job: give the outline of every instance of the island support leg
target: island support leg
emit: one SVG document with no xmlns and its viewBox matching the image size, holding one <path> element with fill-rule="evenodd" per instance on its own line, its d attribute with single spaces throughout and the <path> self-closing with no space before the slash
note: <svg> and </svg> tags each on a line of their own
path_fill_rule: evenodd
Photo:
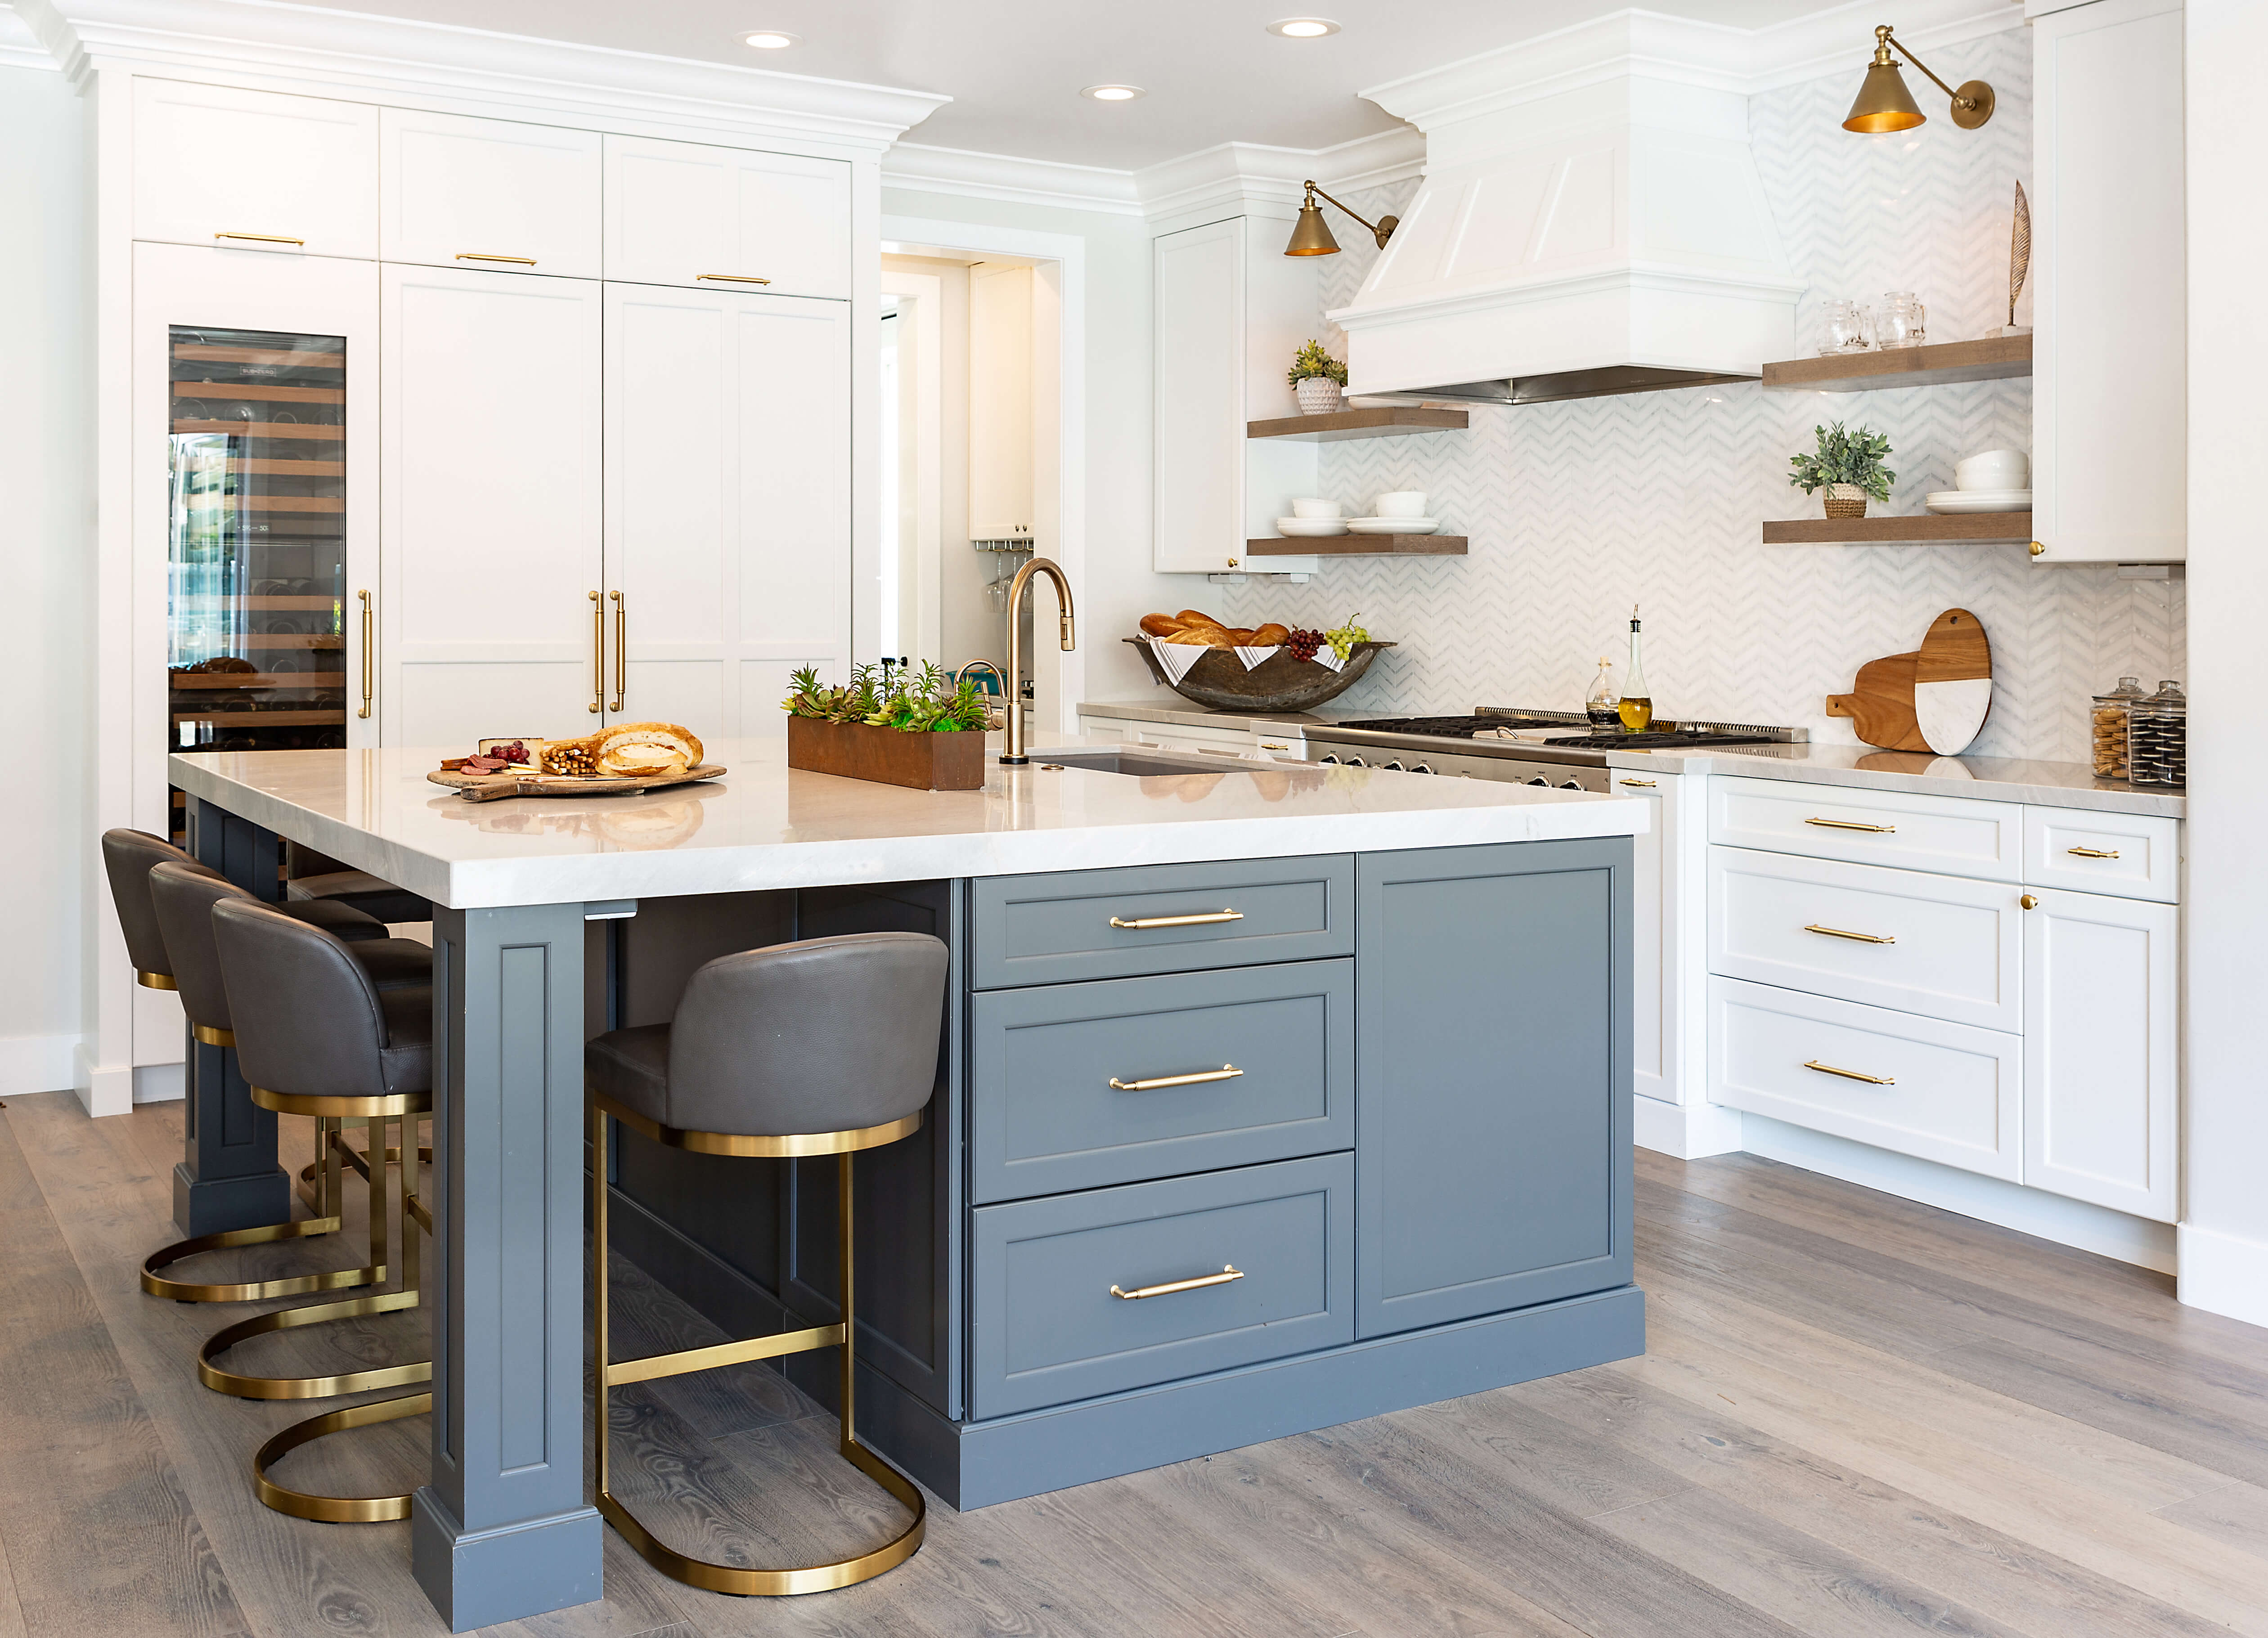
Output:
<svg viewBox="0 0 2268 1638">
<path fill-rule="evenodd" d="M 185 1238 L 290 1221 L 291 1216 L 290 1175 L 278 1164 L 276 1114 L 254 1104 L 233 1049 L 199 1042 L 184 1024 L 184 1156 L 173 1174 L 173 1216 Z M 278 898 L 281 841 L 276 834 L 191 797 L 186 804 L 187 838 L 191 856 L 265 901 Z"/>
<path fill-rule="evenodd" d="M 434 1357 L 431 1481 L 413 1496 L 413 1569 L 453 1631 L 464 1631 L 592 1601 L 600 1597 L 601 1521 L 585 1500 L 584 1473 L 583 905 L 460 910 L 435 906 L 434 1253 L 427 1296 L 432 1317 Z"/>
</svg>

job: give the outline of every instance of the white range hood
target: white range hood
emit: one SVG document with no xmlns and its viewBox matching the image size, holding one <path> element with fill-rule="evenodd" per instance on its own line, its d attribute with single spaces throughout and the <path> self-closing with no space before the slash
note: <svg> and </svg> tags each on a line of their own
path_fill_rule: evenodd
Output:
<svg viewBox="0 0 2268 1638">
<path fill-rule="evenodd" d="M 1758 377 L 1764 361 L 1793 356 L 1793 309 L 1803 283 L 1791 277 L 1749 141 L 1748 99 L 1729 74 L 1697 71 L 1690 23 L 1628 12 L 1363 93 L 1425 133 L 1428 163 L 1418 192 L 1351 305 L 1327 315 L 1348 334 L 1349 393 L 1513 403 L 1646 391 Z"/>
</svg>

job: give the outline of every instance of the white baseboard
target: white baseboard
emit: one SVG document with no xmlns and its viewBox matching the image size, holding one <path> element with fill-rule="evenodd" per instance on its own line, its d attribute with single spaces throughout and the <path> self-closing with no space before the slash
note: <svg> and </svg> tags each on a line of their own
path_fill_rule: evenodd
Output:
<svg viewBox="0 0 2268 1638">
<path fill-rule="evenodd" d="M 135 1072 L 129 1065 L 98 1065 L 92 1062 L 83 1040 L 74 1052 L 71 1084 L 88 1115 L 97 1117 L 129 1113 L 132 1107 Z"/>
<path fill-rule="evenodd" d="M 2177 1259 L 2175 1228 L 2100 1207 L 1749 1113 L 1742 1119 L 1745 1151 L 2168 1274 L 2176 1273 Z M 2268 1282 L 2256 1273 L 2255 1300 L 2268 1304 Z M 2268 1246 L 2255 1251 L 2268 1259 Z"/>
<path fill-rule="evenodd" d="M 2183 1304 L 2263 1326 L 2268 1326 L 2268 1244 L 2187 1223 L 2177 1230 L 2179 1252 L 2178 1298 Z"/>
<path fill-rule="evenodd" d="M 20 1096 L 64 1090 L 73 1086 L 75 1055 L 80 1040 L 77 1034 L 0 1039 L 0 1097 Z"/>
<path fill-rule="evenodd" d="M 1676 1105 L 1640 1094 L 1633 1095 L 1633 1135 L 1636 1145 L 1685 1160 L 1737 1151 L 1742 1148 L 1742 1117 L 1741 1112 L 1710 1104 Z"/>
<path fill-rule="evenodd" d="M 185 1065 L 178 1061 L 174 1063 L 137 1066 L 133 1072 L 131 1101 L 136 1105 L 165 1101 L 179 1101 L 185 1097 Z"/>
</svg>

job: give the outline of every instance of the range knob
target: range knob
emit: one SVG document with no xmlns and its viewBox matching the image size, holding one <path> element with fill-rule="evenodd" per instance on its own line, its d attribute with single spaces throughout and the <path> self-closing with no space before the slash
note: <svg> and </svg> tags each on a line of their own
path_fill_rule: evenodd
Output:
<svg viewBox="0 0 2268 1638">
<path fill-rule="evenodd" d="M 1359 756 L 1350 756 L 1346 761 L 1346 766 L 1360 768 L 1366 768 L 1368 765 L 1365 760 Z"/>
<path fill-rule="evenodd" d="M 1403 765 L 1398 759 L 1382 765 L 1383 768 L 1389 771 L 1405 771 Z"/>
<path fill-rule="evenodd" d="M 1320 759 L 1321 762 L 1326 764 L 1337 765 L 1341 760 L 1335 754 L 1325 754 Z"/>
<path fill-rule="evenodd" d="M 1571 778 L 1563 782 L 1559 788 L 1564 790 L 1581 790 L 1583 787 L 1579 780 Z"/>
<path fill-rule="evenodd" d="M 1408 770 L 1414 773 L 1426 775 L 1433 775 L 1436 770 L 1432 769 L 1429 765 L 1421 763 Z"/>
<path fill-rule="evenodd" d="M 1548 788 L 1550 783 L 1548 780 L 1540 776 L 1529 778 L 1526 782 L 1530 786 L 1543 787 Z"/>
</svg>

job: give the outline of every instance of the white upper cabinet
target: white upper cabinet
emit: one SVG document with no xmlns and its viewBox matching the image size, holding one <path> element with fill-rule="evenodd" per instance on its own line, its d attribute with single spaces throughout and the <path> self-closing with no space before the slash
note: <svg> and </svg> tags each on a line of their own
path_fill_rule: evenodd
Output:
<svg viewBox="0 0 2268 1638">
<path fill-rule="evenodd" d="M 972 540 L 1031 539 L 1035 496 L 1033 465 L 1033 269 L 1019 265 L 982 264 L 969 269 L 968 323 L 968 533 Z"/>
<path fill-rule="evenodd" d="M 378 255 L 377 165 L 379 109 L 368 105 L 137 77 L 134 84 L 134 237 L 138 239 L 368 259 Z"/>
<path fill-rule="evenodd" d="M 688 143 L 610 136 L 604 139 L 606 181 L 605 275 L 608 280 L 674 285 L 704 284 L 775 294 L 848 299 L 851 294 L 851 168 L 846 162 Z"/>
<path fill-rule="evenodd" d="M 2183 154 L 2183 14 L 2179 0 L 2097 0 L 2035 18 L 2036 175 L 2032 190 L 2035 269 L 2034 529 L 2040 563 L 2181 561 L 2185 555 L 2186 343 Z"/>
<path fill-rule="evenodd" d="M 600 136 L 595 133 L 516 122 L 387 108 L 379 115 L 380 257 L 385 261 L 596 279 L 600 274 Z"/>
</svg>

